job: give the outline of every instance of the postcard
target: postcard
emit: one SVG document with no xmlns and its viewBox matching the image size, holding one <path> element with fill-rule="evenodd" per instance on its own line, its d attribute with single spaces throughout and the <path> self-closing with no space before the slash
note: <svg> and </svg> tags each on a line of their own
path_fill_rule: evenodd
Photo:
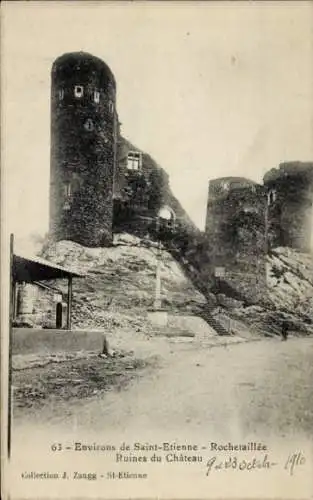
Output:
<svg viewBox="0 0 313 500">
<path fill-rule="evenodd" d="M 1 74 L 1 214 L 1 367 L 2 497 L 9 500 L 66 499 L 309 499 L 313 497 L 313 64 L 312 2 L 101 2 L 76 2 L 6 1 L 2 3 Z"/>
</svg>

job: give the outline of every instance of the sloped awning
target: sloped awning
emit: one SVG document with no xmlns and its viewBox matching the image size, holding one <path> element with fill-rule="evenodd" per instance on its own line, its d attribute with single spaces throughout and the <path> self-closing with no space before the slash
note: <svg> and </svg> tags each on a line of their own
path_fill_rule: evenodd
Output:
<svg viewBox="0 0 313 500">
<path fill-rule="evenodd" d="M 37 281 L 57 279 L 66 279 L 76 277 L 83 277 L 84 275 L 70 270 L 46 260 L 38 257 L 31 257 L 14 254 L 13 256 L 12 273 L 13 282 L 19 283 L 23 282 L 30 283 Z"/>
<path fill-rule="evenodd" d="M 76 277 L 84 277 L 84 275 L 70 270 L 46 260 L 36 256 L 24 256 L 13 253 L 12 258 L 12 286 L 14 291 L 17 283 L 32 283 L 49 280 L 60 279 L 68 279 L 67 307 L 67 330 L 71 329 L 72 290 L 72 280 Z M 15 293 L 13 293 L 11 301 L 15 297 Z M 13 307 L 13 301 L 12 303 L 12 309 Z"/>
</svg>

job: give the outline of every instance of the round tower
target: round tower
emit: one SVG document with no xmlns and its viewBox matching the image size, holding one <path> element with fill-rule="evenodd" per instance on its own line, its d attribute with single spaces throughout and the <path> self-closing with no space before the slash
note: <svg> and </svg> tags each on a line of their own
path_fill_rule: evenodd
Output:
<svg viewBox="0 0 313 500">
<path fill-rule="evenodd" d="M 51 155 L 50 178 L 50 234 L 57 240 L 66 239 L 88 246 L 108 246 L 112 240 L 113 198 L 113 180 L 116 157 L 117 131 L 118 122 L 116 110 L 116 85 L 114 77 L 108 66 L 101 60 L 87 53 L 80 52 L 66 54 L 56 59 L 52 67 L 51 82 Z"/>
<path fill-rule="evenodd" d="M 288 162 L 280 164 L 279 169 L 271 169 L 264 177 L 264 184 L 267 192 L 268 206 L 268 223 L 269 243 L 272 248 L 280 246 L 288 246 L 306 252 L 313 251 L 313 163 L 299 162 Z"/>
<path fill-rule="evenodd" d="M 209 191 L 206 220 L 206 234 L 212 250 L 212 260 L 215 270 L 216 281 L 227 283 L 232 286 L 246 298 L 256 301 L 265 296 L 266 282 L 265 257 L 266 253 L 266 198 L 263 187 L 250 180 L 239 177 L 225 177 L 209 181 Z"/>
</svg>

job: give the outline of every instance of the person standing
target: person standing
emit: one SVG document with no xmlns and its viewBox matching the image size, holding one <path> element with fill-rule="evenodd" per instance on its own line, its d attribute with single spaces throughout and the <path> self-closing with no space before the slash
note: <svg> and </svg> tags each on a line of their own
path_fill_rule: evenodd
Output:
<svg viewBox="0 0 313 500">
<path fill-rule="evenodd" d="M 288 330 L 289 326 L 286 320 L 284 320 L 282 324 L 282 340 L 286 341 L 288 337 Z"/>
</svg>

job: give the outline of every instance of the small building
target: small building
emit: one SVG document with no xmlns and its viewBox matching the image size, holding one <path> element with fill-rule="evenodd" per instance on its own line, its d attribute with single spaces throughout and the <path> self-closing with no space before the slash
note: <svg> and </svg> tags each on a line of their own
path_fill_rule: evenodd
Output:
<svg viewBox="0 0 313 500">
<path fill-rule="evenodd" d="M 13 254 L 11 277 L 12 281 L 11 314 L 13 324 L 20 326 L 30 326 L 64 329 L 71 329 L 72 283 L 74 277 L 82 277 L 83 275 L 69 270 L 44 259 L 37 257 L 27 257 L 20 255 Z M 67 280 L 67 293 L 62 292 L 60 289 L 48 283 L 56 280 Z"/>
</svg>

